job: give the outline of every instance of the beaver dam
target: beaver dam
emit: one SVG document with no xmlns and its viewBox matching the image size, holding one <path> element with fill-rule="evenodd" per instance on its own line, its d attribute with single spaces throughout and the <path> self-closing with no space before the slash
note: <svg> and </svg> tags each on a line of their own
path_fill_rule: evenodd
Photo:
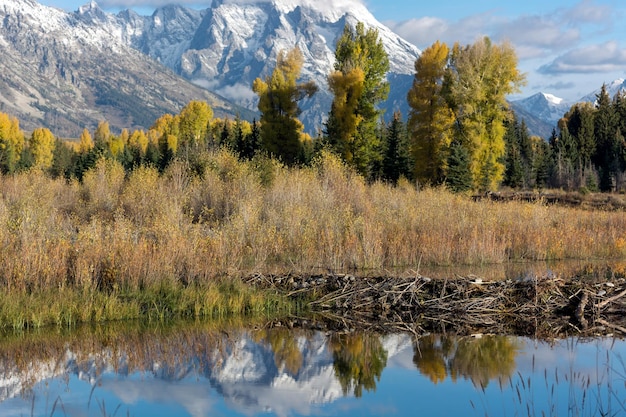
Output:
<svg viewBox="0 0 626 417">
<path fill-rule="evenodd" d="M 357 277 L 349 274 L 301 275 L 256 275 L 247 278 L 248 283 L 260 288 L 271 289 L 305 302 L 308 307 L 321 322 L 349 329 L 403 330 L 418 333 L 433 331 L 454 331 L 458 333 L 494 333 L 549 338 L 576 335 L 593 336 L 613 334 L 626 337 L 626 278 L 608 274 L 608 278 L 566 279 L 555 276 L 531 277 L 516 280 L 486 281 L 476 276 L 460 277 L 452 279 L 433 279 L 419 275 L 411 277 Z"/>
</svg>

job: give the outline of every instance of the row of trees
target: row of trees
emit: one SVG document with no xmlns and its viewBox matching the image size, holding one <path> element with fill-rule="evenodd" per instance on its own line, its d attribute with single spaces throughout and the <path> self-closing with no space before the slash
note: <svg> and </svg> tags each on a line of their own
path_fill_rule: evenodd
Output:
<svg viewBox="0 0 626 417">
<path fill-rule="evenodd" d="M 555 185 L 566 188 L 576 188 L 585 187 L 593 190 L 597 188 L 604 192 L 623 188 L 625 184 L 626 152 L 626 93 L 620 90 L 612 100 L 603 84 L 595 103 L 579 103 L 573 106 L 559 122 L 559 133 L 554 132 L 549 140 L 554 157 L 556 178 Z"/>
<path fill-rule="evenodd" d="M 492 189 L 503 180 L 505 169 L 505 125 L 508 115 L 506 96 L 516 91 L 525 80 L 518 70 L 515 52 L 509 44 L 495 45 L 487 38 L 465 47 L 455 44 L 451 51 L 447 45 L 438 42 L 424 51 L 415 64 L 415 80 L 407 96 L 410 111 L 407 126 L 401 126 L 401 116 L 395 114 L 390 126 L 381 126 L 382 114 L 378 104 L 387 99 L 389 91 L 386 75 L 389 69 L 389 61 L 376 29 L 367 29 L 360 22 L 354 29 L 347 24 L 336 46 L 334 71 L 327 77 L 333 100 L 323 135 L 316 140 L 316 145 L 329 147 L 341 156 L 346 163 L 370 178 L 396 179 L 397 174 L 411 177 L 424 184 L 439 184 L 447 182 L 456 188 Z M 297 84 L 302 60 L 300 52 L 295 48 L 285 58 L 281 55 L 274 73 L 264 81 L 257 79 L 253 86 L 259 96 L 265 148 L 288 163 L 299 162 L 308 138 L 302 134 L 302 126 L 297 121 L 299 100 L 314 93 L 316 88 L 310 84 Z M 395 152 L 397 161 L 388 160 Z M 284 131 L 279 133 L 277 123 Z M 402 143 L 409 146 L 403 150 Z"/>
<path fill-rule="evenodd" d="M 159 118 L 149 130 L 123 131 L 118 135 L 112 134 L 107 122 L 101 122 L 92 134 L 85 129 L 78 144 L 60 141 L 47 129 L 37 129 L 26 139 L 16 119 L 0 113 L 0 170 L 5 173 L 36 166 L 47 169 L 54 175 L 79 178 L 102 157 L 116 158 L 128 169 L 146 163 L 165 169 L 174 158 L 194 159 L 203 150 L 227 146 L 242 158 L 249 159 L 260 153 L 276 157 L 288 165 L 307 164 L 320 149 L 333 150 L 349 165 L 369 179 L 396 182 L 403 177 L 421 184 L 444 185 L 456 191 L 493 189 L 501 184 L 514 188 L 534 188 L 549 187 L 611 190 L 623 184 L 626 165 L 626 101 L 622 93 L 611 101 L 604 87 L 595 105 L 577 104 L 564 116 L 549 142 L 529 135 L 525 124 L 516 120 L 508 108 L 506 97 L 523 85 L 524 77 L 518 70 L 515 52 L 509 44 L 495 45 L 487 37 L 465 46 L 456 44 L 451 48 L 439 41 L 426 49 L 415 63 L 414 82 L 406 96 L 410 111 L 405 124 L 401 114 L 395 113 L 389 123 L 384 123 L 380 104 L 388 98 L 389 86 L 386 80 L 389 61 L 377 31 L 358 23 L 355 28 L 347 24 L 336 46 L 334 70 L 327 76 L 333 99 L 323 131 L 315 139 L 306 133 L 299 118 L 299 102 L 315 94 L 318 87 L 312 82 L 299 82 L 304 59 L 298 48 L 278 54 L 275 70 L 267 77 L 254 80 L 253 89 L 259 97 L 260 122 L 213 118 L 213 111 L 207 103 L 192 100 L 178 115 L 167 114 Z"/>
</svg>

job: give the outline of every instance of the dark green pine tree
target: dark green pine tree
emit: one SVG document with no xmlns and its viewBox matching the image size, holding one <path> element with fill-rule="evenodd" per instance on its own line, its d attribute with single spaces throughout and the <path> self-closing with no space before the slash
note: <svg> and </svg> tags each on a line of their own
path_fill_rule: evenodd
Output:
<svg viewBox="0 0 626 417">
<path fill-rule="evenodd" d="M 549 144 L 543 140 L 541 140 L 538 145 L 534 159 L 535 187 L 539 189 L 543 189 L 547 186 L 552 168 L 552 164 L 551 149 Z"/>
<path fill-rule="evenodd" d="M 53 160 L 50 172 L 53 178 L 58 178 L 63 177 L 67 179 L 71 178 L 75 161 L 76 155 L 73 151 L 64 141 L 57 138 L 53 152 Z"/>
<path fill-rule="evenodd" d="M 382 161 L 382 179 L 383 179 L 395 185 L 401 177 L 409 177 L 410 168 L 408 155 L 409 151 L 406 131 L 406 127 L 402 121 L 402 117 L 400 113 L 396 112 L 391 122 L 386 130 L 384 151 Z"/>
<path fill-rule="evenodd" d="M 524 172 L 522 156 L 518 135 L 519 131 L 517 120 L 514 117 L 506 123 L 506 130 L 504 138 L 506 149 L 505 174 L 504 175 L 503 184 L 512 188 L 522 188 L 524 185 Z"/>
<path fill-rule="evenodd" d="M 455 192 L 464 192 L 469 191 L 472 187 L 472 176 L 470 166 L 470 156 L 467 150 L 463 145 L 456 141 L 453 141 L 450 148 L 450 154 L 448 158 L 448 168 L 447 177 L 445 182 L 448 188 Z"/>
<path fill-rule="evenodd" d="M 597 144 L 595 154 L 592 159 L 598 170 L 600 175 L 600 187 L 601 191 L 610 191 L 614 188 L 616 179 L 620 168 L 620 143 L 623 139 L 619 130 L 619 122 L 610 98 L 606 89 L 606 85 L 603 85 L 600 93 L 597 95 L 596 110 L 594 121 L 594 131 Z"/>
</svg>

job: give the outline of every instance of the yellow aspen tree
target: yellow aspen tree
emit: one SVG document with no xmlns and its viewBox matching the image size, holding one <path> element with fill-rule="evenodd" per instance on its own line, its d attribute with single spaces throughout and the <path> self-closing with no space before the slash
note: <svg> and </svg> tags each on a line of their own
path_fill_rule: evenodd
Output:
<svg viewBox="0 0 626 417">
<path fill-rule="evenodd" d="M 355 147 L 353 143 L 356 137 L 357 129 L 363 117 L 358 111 L 359 102 L 364 88 L 364 72 L 358 67 L 346 72 L 338 71 L 331 73 L 328 79 L 329 83 L 329 87 L 334 96 L 334 99 L 331 106 L 331 113 L 333 114 L 334 146 L 336 150 L 346 163 L 350 165 L 353 163 Z"/>
<path fill-rule="evenodd" d="M 24 148 L 24 134 L 20 129 L 18 119 L 10 116 L 4 113 L 0 113 L 0 169 L 5 173 L 9 173 L 14 171 Z"/>
<path fill-rule="evenodd" d="M 407 99 L 410 109 L 408 123 L 408 127 L 411 143 L 411 150 L 415 163 L 414 169 L 415 177 L 420 183 L 437 184 L 443 182 L 445 178 L 450 145 L 452 138 L 452 127 L 455 119 L 454 114 L 442 93 L 444 77 L 446 72 L 450 51 L 447 45 L 438 41 L 423 51 L 422 55 L 415 61 L 415 77 L 411 88 L 407 95 Z"/>
<path fill-rule="evenodd" d="M 126 146 L 127 146 L 129 138 L 129 133 L 127 129 L 123 129 L 119 136 L 111 135 L 109 141 L 109 149 L 112 156 L 116 158 L 123 154 Z"/>
<path fill-rule="evenodd" d="M 376 29 L 366 29 L 364 23 L 358 22 L 355 28 L 346 23 L 343 32 L 336 45 L 334 70 L 342 73 L 346 81 L 354 82 L 358 73 L 352 71 L 359 70 L 363 73 L 362 85 L 358 87 L 353 83 L 351 93 L 359 93 L 356 98 L 358 105 L 352 108 L 356 118 L 344 124 L 335 110 L 344 109 L 343 103 L 334 103 L 346 98 L 334 97 L 326 126 L 326 139 L 331 146 L 336 149 L 343 159 L 363 175 L 368 175 L 373 163 L 382 158 L 378 151 L 380 142 L 378 131 L 378 124 L 383 113 L 379 108 L 379 104 L 388 98 L 389 85 L 385 78 L 389 69 L 389 60 L 383 44 Z M 334 77 L 337 85 L 343 84 L 336 82 L 338 75 L 334 72 L 330 75 L 329 84 Z M 358 122 L 355 129 L 347 132 L 340 129 L 352 128 L 354 120 Z M 338 92 L 343 95 L 341 88 Z"/>
<path fill-rule="evenodd" d="M 128 142 L 130 149 L 136 149 L 142 157 L 145 156 L 148 146 L 149 140 L 144 131 L 142 130 L 135 130 L 130 136 Z"/>
<path fill-rule="evenodd" d="M 33 157 L 33 163 L 35 167 L 43 168 L 46 169 L 52 167 L 53 158 L 53 154 L 55 146 L 55 138 L 52 132 L 46 128 L 38 128 L 33 131 L 29 143 L 30 151 Z"/>
<path fill-rule="evenodd" d="M 206 137 L 210 127 L 210 123 L 213 116 L 213 111 L 207 102 L 199 101 L 191 101 L 180 111 L 178 124 L 179 130 L 179 144 L 189 149 L 196 149 L 204 147 L 206 143 Z"/>
<path fill-rule="evenodd" d="M 505 152 L 505 143 L 504 138 L 505 130 L 504 123 L 508 113 L 507 96 L 518 91 L 525 81 L 525 76 L 517 69 L 517 59 L 514 49 L 510 44 L 495 45 L 486 37 L 470 45 L 462 47 L 457 43 L 453 48 L 450 61 L 450 70 L 447 75 L 449 100 L 455 113 L 458 128 L 457 137 L 470 156 L 470 166 L 474 189 L 485 190 L 495 189 L 502 179 L 505 169 L 503 159 Z"/>
<path fill-rule="evenodd" d="M 86 153 L 91 150 L 94 146 L 94 142 L 91 135 L 87 129 L 85 128 L 82 132 L 80 137 L 80 141 L 78 147 L 78 152 L 81 153 Z"/>
<path fill-rule="evenodd" d="M 106 121 L 100 121 L 95 131 L 93 136 L 95 145 L 100 146 L 109 145 L 111 139 L 111 135 L 109 123 Z"/>
</svg>

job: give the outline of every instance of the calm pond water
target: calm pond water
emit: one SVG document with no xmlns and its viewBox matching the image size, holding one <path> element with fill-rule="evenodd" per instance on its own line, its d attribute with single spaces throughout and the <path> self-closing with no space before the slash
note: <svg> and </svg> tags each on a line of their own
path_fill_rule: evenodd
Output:
<svg viewBox="0 0 626 417">
<path fill-rule="evenodd" d="M 65 332 L 51 331 L 17 335 L 6 335 L 0 339 L 0 416 L 282 416 L 427 416 L 626 415 L 626 342 L 612 339 L 536 341 L 526 338 L 484 335 L 480 336 L 344 333 L 265 328 L 257 324 L 245 328 L 231 324 L 178 324 L 168 326 L 147 327 L 135 324 L 83 329 Z"/>
</svg>

